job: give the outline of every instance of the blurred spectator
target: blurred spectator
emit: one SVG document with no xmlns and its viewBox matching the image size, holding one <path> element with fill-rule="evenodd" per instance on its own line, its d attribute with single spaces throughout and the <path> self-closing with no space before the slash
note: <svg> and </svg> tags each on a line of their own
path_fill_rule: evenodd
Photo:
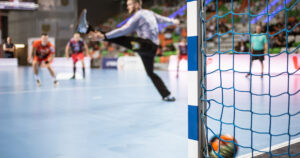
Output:
<svg viewBox="0 0 300 158">
<path fill-rule="evenodd" d="M 283 37 L 283 33 L 280 33 L 275 39 L 274 47 L 281 47 L 285 46 L 286 41 L 284 35 Z"/>
<path fill-rule="evenodd" d="M 212 22 L 208 24 L 207 31 L 207 38 L 211 38 L 216 32 L 215 25 L 214 26 L 213 22 Z"/>
<path fill-rule="evenodd" d="M 92 48 L 92 51 L 90 52 L 91 60 L 91 67 L 94 68 L 100 68 L 101 64 L 101 56 L 102 58 L 101 49 L 101 43 L 98 41 L 94 41 L 96 42 L 91 42 L 90 44 Z"/>
<path fill-rule="evenodd" d="M 216 10 L 216 3 L 215 2 L 211 2 L 211 3 L 207 5 L 207 12 L 215 12 Z"/>
<path fill-rule="evenodd" d="M 165 48 L 163 48 L 163 51 L 175 51 L 175 48 L 173 44 L 174 42 L 172 33 L 174 32 L 174 29 L 170 27 L 167 27 L 167 28 L 164 34 L 165 40 Z"/>
<path fill-rule="evenodd" d="M 181 36 L 183 37 L 187 37 L 187 28 L 185 27 L 181 29 Z"/>
<path fill-rule="evenodd" d="M 186 56 L 187 54 L 187 39 L 185 38 L 181 38 L 180 42 L 178 44 L 178 55 L 182 57 L 180 58 L 181 60 L 183 56 Z"/>
<path fill-rule="evenodd" d="M 8 38 L 7 36 L 6 41 L 3 45 L 4 57 L 7 58 L 14 58 L 15 54 L 14 56 L 15 50 L 15 46 L 12 42 L 11 38 L 9 36 Z"/>
<path fill-rule="evenodd" d="M 243 27 L 246 27 L 248 20 L 248 16 L 246 15 L 242 15 L 241 20 L 241 24 L 242 22 Z"/>
<path fill-rule="evenodd" d="M 163 51 L 161 43 L 158 47 L 156 54 L 156 56 L 160 56 L 158 57 L 163 56 Z"/>
<path fill-rule="evenodd" d="M 228 27 L 223 20 L 220 20 L 219 29 L 220 32 L 223 33 L 227 32 L 229 29 Z"/>
<path fill-rule="evenodd" d="M 235 48 L 236 51 L 239 52 L 248 52 L 249 48 L 247 47 L 245 42 L 241 41 L 240 40 Z"/>
<path fill-rule="evenodd" d="M 239 39 L 241 41 L 245 43 L 249 42 L 249 35 L 247 34 L 242 34 Z"/>
<path fill-rule="evenodd" d="M 286 39 L 284 35 L 284 33 L 280 33 L 276 38 L 275 36 L 275 41 L 273 47 L 286 47 Z M 288 47 L 292 46 L 292 45 L 295 41 L 294 40 L 289 42 L 288 43 Z"/>
<path fill-rule="evenodd" d="M 249 49 L 246 44 L 247 43 L 249 42 L 249 35 L 245 34 L 242 34 L 239 39 L 239 41 L 236 47 L 235 48 L 236 51 L 241 52 L 248 52 Z"/>
<path fill-rule="evenodd" d="M 188 54 L 187 49 L 187 39 L 185 38 L 181 38 L 180 42 L 178 44 L 178 48 L 177 53 L 178 51 L 177 55 L 178 53 L 177 68 L 177 73 L 176 77 L 178 77 L 179 68 L 179 64 L 182 59 L 188 60 L 187 59 L 187 52 Z"/>
<path fill-rule="evenodd" d="M 289 34 L 296 36 L 296 35 L 300 35 L 300 27 L 299 26 L 295 27 L 298 22 L 299 24 L 299 20 L 296 19 L 296 17 L 292 17 L 288 19 L 288 24 L 287 29 L 291 30 L 292 29 L 293 29 L 291 33 Z"/>
</svg>

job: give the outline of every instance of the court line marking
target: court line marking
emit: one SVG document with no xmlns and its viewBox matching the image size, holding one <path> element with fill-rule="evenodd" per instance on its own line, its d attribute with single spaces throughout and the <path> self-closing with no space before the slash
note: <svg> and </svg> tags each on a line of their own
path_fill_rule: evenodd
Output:
<svg viewBox="0 0 300 158">
<path fill-rule="evenodd" d="M 129 84 L 127 85 L 108 86 L 102 86 L 84 87 L 78 87 L 60 88 L 61 87 L 53 88 L 52 87 L 47 89 L 40 89 L 37 87 L 36 89 L 28 90 L 16 91 L 0 92 L 0 95 L 11 94 L 19 94 L 32 93 L 49 92 L 55 92 L 53 91 L 60 92 L 65 91 L 78 90 L 83 89 L 81 90 L 93 89 L 97 89 L 102 88 L 100 89 L 105 89 L 110 88 L 108 89 L 115 88 L 120 88 L 137 87 L 150 87 L 151 84 Z"/>
<path fill-rule="evenodd" d="M 103 110 L 106 114 L 108 108 L 120 108 L 120 104 L 116 103 L 101 103 L 101 106 L 92 106 L 91 108 L 87 109 L 83 109 L 61 110 L 55 111 L 51 113 L 45 113 L 44 111 L 36 113 L 15 113 L 14 115 L 14 119 L 34 118 L 38 115 L 42 118 L 60 117 L 62 116 L 63 117 L 67 115 L 80 114 L 97 115 L 99 112 L 100 111 L 102 112 Z M 139 105 L 143 104 L 144 108 L 145 107 L 149 105 L 153 106 L 154 105 L 158 105 L 162 104 L 162 101 L 155 101 L 152 99 L 147 99 L 149 100 L 140 101 L 136 101 L 132 102 L 131 100 L 127 101 L 123 101 L 122 104 L 127 105 Z M 7 119 L 11 119 L 11 115 L 7 113 L 0 113 L 0 119 L 2 120 Z"/>
<path fill-rule="evenodd" d="M 101 96 L 95 96 L 91 99 L 96 100 L 100 100 L 104 98 Z"/>
<path fill-rule="evenodd" d="M 271 148 L 272 150 L 271 151 L 277 150 L 288 146 L 289 142 L 289 141 L 288 141 L 272 146 Z M 257 151 L 253 152 L 253 156 L 259 156 L 265 154 L 264 152 L 269 152 L 270 150 L 270 149 L 268 146 L 267 148 L 265 148 L 261 150 L 263 152 L 259 152 Z M 300 137 L 295 139 L 294 139 L 290 141 L 290 144 L 291 145 L 295 144 L 300 142 Z M 252 157 L 252 153 L 248 153 L 250 154 L 246 154 L 238 157 L 239 158 L 247 158 Z"/>
</svg>

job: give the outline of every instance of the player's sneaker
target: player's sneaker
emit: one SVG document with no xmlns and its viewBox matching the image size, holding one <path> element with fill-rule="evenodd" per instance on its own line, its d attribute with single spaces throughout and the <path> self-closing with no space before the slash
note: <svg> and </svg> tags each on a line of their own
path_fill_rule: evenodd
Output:
<svg viewBox="0 0 300 158">
<path fill-rule="evenodd" d="M 164 101 L 170 102 L 174 102 L 176 100 L 175 97 L 174 97 L 170 95 L 168 95 L 168 96 L 163 98 Z"/>
<path fill-rule="evenodd" d="M 86 18 L 87 10 L 85 9 L 83 9 L 77 21 L 76 28 L 75 28 L 77 32 L 84 34 L 88 33 L 90 25 L 89 27 L 89 25 Z"/>
<path fill-rule="evenodd" d="M 59 84 L 59 83 L 56 79 L 54 82 L 54 86 L 58 86 Z"/>
<path fill-rule="evenodd" d="M 41 86 L 41 81 L 40 80 L 36 80 L 36 84 L 37 86 Z"/>
<path fill-rule="evenodd" d="M 250 73 L 247 73 L 245 77 L 248 78 L 250 75 Z"/>
<path fill-rule="evenodd" d="M 76 78 L 74 74 L 70 79 L 71 79 L 71 80 Z"/>
</svg>

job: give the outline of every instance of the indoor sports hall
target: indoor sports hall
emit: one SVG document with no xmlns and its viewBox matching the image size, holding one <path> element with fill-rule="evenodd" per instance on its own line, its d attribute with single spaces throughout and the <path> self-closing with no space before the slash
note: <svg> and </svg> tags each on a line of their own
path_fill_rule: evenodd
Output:
<svg viewBox="0 0 300 158">
<path fill-rule="evenodd" d="M 119 0 L 0 0 L 0 34 L 1 38 L 0 57 L 0 158 L 228 158 L 235 157 L 239 158 L 300 157 L 300 14 L 300 0 Z"/>
</svg>

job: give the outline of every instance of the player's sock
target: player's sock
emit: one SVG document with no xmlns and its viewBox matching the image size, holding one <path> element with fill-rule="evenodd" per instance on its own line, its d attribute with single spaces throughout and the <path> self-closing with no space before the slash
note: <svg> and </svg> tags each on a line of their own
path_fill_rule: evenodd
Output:
<svg viewBox="0 0 300 158">
<path fill-rule="evenodd" d="M 72 75 L 71 79 L 75 79 L 76 77 L 75 78 L 76 70 L 76 66 L 74 66 L 73 69 L 73 77 Z"/>
<path fill-rule="evenodd" d="M 36 82 L 37 86 L 41 86 L 41 81 L 40 80 L 36 80 Z"/>
<path fill-rule="evenodd" d="M 82 70 L 83 74 L 83 78 L 85 78 L 85 67 L 83 67 Z"/>
<path fill-rule="evenodd" d="M 56 76 L 55 76 L 51 78 L 54 80 L 52 81 L 57 81 Z"/>
<path fill-rule="evenodd" d="M 73 69 L 73 77 L 75 77 L 76 71 L 76 66 L 74 66 Z"/>
<path fill-rule="evenodd" d="M 59 84 L 60 83 L 56 80 L 53 81 L 55 82 L 53 82 L 55 86 L 58 86 Z"/>
<path fill-rule="evenodd" d="M 55 76 L 53 77 L 52 77 L 54 85 L 57 86 L 59 85 L 59 83 L 57 79 L 56 80 L 56 76 Z"/>
<path fill-rule="evenodd" d="M 40 79 L 38 75 L 34 75 L 35 80 L 39 80 L 40 82 Z"/>
<path fill-rule="evenodd" d="M 250 73 L 247 73 L 245 77 L 248 78 L 250 75 Z"/>
<path fill-rule="evenodd" d="M 37 86 L 41 86 L 41 82 L 39 77 L 36 73 L 34 76 L 34 77 L 36 81 Z"/>
<path fill-rule="evenodd" d="M 165 101 L 170 102 L 174 102 L 176 100 L 175 97 L 170 94 L 162 99 Z"/>
</svg>

